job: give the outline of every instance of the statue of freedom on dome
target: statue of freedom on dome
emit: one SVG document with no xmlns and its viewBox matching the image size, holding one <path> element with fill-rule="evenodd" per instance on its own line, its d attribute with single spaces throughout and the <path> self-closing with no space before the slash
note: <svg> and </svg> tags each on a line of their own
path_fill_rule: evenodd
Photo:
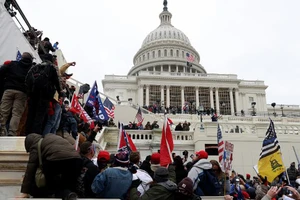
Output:
<svg viewBox="0 0 300 200">
<path fill-rule="evenodd" d="M 164 11 L 167 11 L 168 10 L 167 5 L 168 4 L 167 0 L 164 0 L 163 4 L 164 6 Z"/>
</svg>

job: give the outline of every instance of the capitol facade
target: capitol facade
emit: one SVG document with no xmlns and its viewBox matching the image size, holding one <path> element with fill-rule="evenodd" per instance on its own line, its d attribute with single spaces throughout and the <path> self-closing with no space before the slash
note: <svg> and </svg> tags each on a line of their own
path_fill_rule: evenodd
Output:
<svg viewBox="0 0 300 200">
<path fill-rule="evenodd" d="M 266 86 L 263 81 L 253 80 L 240 80 L 236 74 L 212 74 L 207 72 L 200 62 L 200 55 L 192 45 L 188 37 L 180 30 L 174 27 L 171 22 L 172 16 L 166 4 L 159 16 L 160 20 L 160 25 L 146 36 L 141 47 L 135 55 L 133 59 L 134 66 L 129 71 L 127 75 L 106 75 L 102 81 L 104 93 L 111 97 L 119 96 L 120 100 L 126 101 L 129 100 L 140 106 L 148 106 L 158 103 L 167 108 L 174 107 L 181 108 L 186 104 L 193 105 L 197 109 L 200 105 L 205 110 L 213 108 L 218 115 L 241 115 L 241 112 L 251 112 L 255 110 L 256 113 L 264 113 L 268 111 L 266 100 Z M 187 54 L 193 58 L 188 66 Z"/>
</svg>

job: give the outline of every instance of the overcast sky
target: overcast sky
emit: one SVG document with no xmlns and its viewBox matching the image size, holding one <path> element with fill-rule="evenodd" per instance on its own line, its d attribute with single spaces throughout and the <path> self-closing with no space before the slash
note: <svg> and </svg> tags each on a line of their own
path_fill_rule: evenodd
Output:
<svg viewBox="0 0 300 200">
<path fill-rule="evenodd" d="M 168 0 L 169 11 L 173 14 L 172 23 L 175 27 L 183 31 L 189 38 L 194 48 L 199 52 L 201 59 L 200 63 L 204 66 L 208 73 L 220 73 L 237 74 L 239 79 L 252 80 L 264 80 L 265 84 L 269 86 L 267 90 L 267 103 L 299 104 L 300 46 L 300 28 L 299 24 L 300 14 L 300 0 Z M 74 78 L 91 85 L 96 78 L 99 86 L 105 74 L 126 75 L 133 64 L 133 57 L 140 47 L 146 35 L 159 26 L 160 21 L 158 16 L 163 8 L 163 0 L 95 0 L 84 1 L 80 0 L 18 0 L 21 8 L 33 26 L 44 31 L 44 35 L 50 38 L 52 42 L 58 41 L 67 61 L 76 61 L 77 65 L 68 71 L 74 73 Z"/>
</svg>

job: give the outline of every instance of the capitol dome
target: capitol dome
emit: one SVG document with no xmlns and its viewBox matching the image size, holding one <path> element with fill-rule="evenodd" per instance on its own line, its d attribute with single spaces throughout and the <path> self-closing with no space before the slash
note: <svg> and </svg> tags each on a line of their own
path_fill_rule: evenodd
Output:
<svg viewBox="0 0 300 200">
<path fill-rule="evenodd" d="M 128 75 L 139 76 L 141 71 L 159 72 L 198 73 L 206 73 L 205 69 L 200 63 L 200 56 L 196 50 L 192 46 L 188 37 L 180 30 L 174 27 L 171 23 L 172 14 L 168 11 L 167 2 L 168 1 L 164 0 L 164 5 L 163 12 L 159 16 L 161 22 L 159 26 L 154 30 L 147 35 L 143 42 L 141 47 L 134 57 L 133 61 L 134 65 L 130 70 Z"/>
<path fill-rule="evenodd" d="M 148 35 L 144 40 L 142 46 L 142 48 L 154 42 L 161 40 L 172 40 L 181 42 L 186 45 L 189 46 L 191 45 L 189 40 L 187 36 L 180 30 L 171 25 L 171 23 L 163 23 L 163 20 L 161 24 L 157 29 L 156 29 L 150 33 Z M 169 13 L 170 15 L 171 17 L 171 13 Z"/>
</svg>

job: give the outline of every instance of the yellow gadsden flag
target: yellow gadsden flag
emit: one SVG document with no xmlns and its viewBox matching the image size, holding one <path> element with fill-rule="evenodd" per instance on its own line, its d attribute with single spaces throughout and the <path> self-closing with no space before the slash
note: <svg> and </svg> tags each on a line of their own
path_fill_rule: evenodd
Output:
<svg viewBox="0 0 300 200">
<path fill-rule="evenodd" d="M 270 120 L 270 124 L 266 134 L 265 140 L 264 138 L 263 142 L 262 149 L 258 163 L 258 171 L 259 175 L 263 178 L 267 177 L 268 182 L 272 182 L 277 176 L 286 171 L 285 170 L 281 155 L 279 142 L 278 142 L 273 122 L 274 121 Z"/>
</svg>

